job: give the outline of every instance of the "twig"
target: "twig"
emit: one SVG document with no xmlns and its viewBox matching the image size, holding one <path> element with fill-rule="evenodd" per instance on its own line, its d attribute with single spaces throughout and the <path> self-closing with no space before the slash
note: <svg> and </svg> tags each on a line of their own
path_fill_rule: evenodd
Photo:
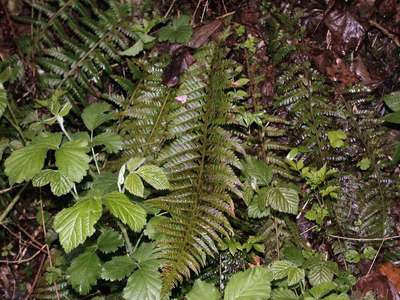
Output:
<svg viewBox="0 0 400 300">
<path fill-rule="evenodd" d="M 393 34 L 390 32 L 385 28 L 374 20 L 370 20 L 369 23 L 371 25 L 375 27 L 381 31 L 382 33 L 388 37 L 393 40 L 397 47 L 400 47 L 400 38 L 394 34 Z"/>
<path fill-rule="evenodd" d="M 199 0 L 192 16 L 191 20 L 191 24 L 194 25 L 196 15 L 201 3 L 203 2 L 203 0 Z"/>
<path fill-rule="evenodd" d="M 171 3 L 171 4 L 166 13 L 164 16 L 164 18 L 167 18 L 170 13 L 171 12 L 174 5 L 176 1 L 177 0 L 173 0 Z"/>
<path fill-rule="evenodd" d="M 39 255 L 46 246 L 47 245 L 43 245 L 40 250 L 39 250 L 34 254 L 30 257 L 25 259 L 19 260 L 10 261 L 8 260 L 0 260 L 1 263 L 13 264 L 17 264 L 24 263 L 28 262 L 32 260 L 38 255 Z"/>
<path fill-rule="evenodd" d="M 37 272 L 36 273 L 34 280 L 30 288 L 28 293 L 24 299 L 25 300 L 29 300 L 33 292 L 34 291 L 40 276 L 42 272 L 42 270 L 45 260 L 46 256 L 44 254 L 41 260 L 39 267 Z"/>
<path fill-rule="evenodd" d="M 369 242 L 384 241 L 398 239 L 400 239 L 400 235 L 388 237 L 378 238 L 357 238 L 340 236 L 328 234 L 328 236 L 334 238 L 344 240 L 354 241 L 365 242 Z"/>
<path fill-rule="evenodd" d="M 370 275 L 369 274 L 371 271 L 380 252 L 381 249 L 385 241 L 383 239 L 378 250 L 374 258 L 368 271 L 366 275 Z"/>
<path fill-rule="evenodd" d="M 28 185 L 30 183 L 25 183 L 25 184 L 15 197 L 12 200 L 8 205 L 5 210 L 0 216 L 0 224 L 2 224 L 4 219 L 5 219 L 8 214 L 13 208 L 20 198 L 21 195 Z"/>
<path fill-rule="evenodd" d="M 17 186 L 13 186 L 3 189 L 4 190 L 0 190 L 0 195 L 8 192 L 16 188 L 16 187 L 20 187 L 22 185 L 15 185 Z"/>
</svg>

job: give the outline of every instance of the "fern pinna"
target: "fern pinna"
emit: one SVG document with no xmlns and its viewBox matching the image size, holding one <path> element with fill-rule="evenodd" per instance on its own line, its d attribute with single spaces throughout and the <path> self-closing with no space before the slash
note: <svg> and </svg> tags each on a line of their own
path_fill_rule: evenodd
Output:
<svg viewBox="0 0 400 300">
<path fill-rule="evenodd" d="M 71 0 L 59 5 L 43 4 L 35 2 L 31 4 L 35 9 L 40 18 L 36 18 L 32 21 L 37 25 L 37 30 L 33 40 L 37 49 L 37 62 L 45 72 L 39 70 L 40 82 L 43 87 L 58 88 L 69 92 L 70 99 L 85 103 L 89 94 L 98 96 L 104 88 L 104 83 L 102 75 L 111 73 L 114 64 L 121 61 L 120 52 L 128 48 L 137 37 L 130 29 L 129 17 L 131 10 L 130 6 L 121 4 L 113 1 L 109 1 L 109 7 L 105 9 L 97 1 L 77 0 Z"/>
<path fill-rule="evenodd" d="M 197 51 L 195 55 L 196 63 L 192 65 L 182 78 L 178 91 L 171 90 L 160 84 L 161 74 L 159 67 L 154 66 L 147 70 L 146 82 L 131 100 L 131 111 L 129 107 L 124 111 L 129 117 L 121 128 L 127 142 L 127 153 L 144 155 L 153 160 L 166 170 L 172 187 L 168 194 L 146 201 L 151 205 L 163 210 L 169 214 L 168 218 L 159 225 L 159 230 L 166 238 L 158 243 L 166 263 L 163 268 L 164 294 L 184 279 L 189 277 L 192 270 L 197 273 L 206 261 L 206 255 L 214 255 L 217 251 L 217 243 L 222 241 L 222 237 L 233 234 L 226 215 L 234 215 L 234 206 L 229 192 L 240 193 L 238 189 L 239 181 L 231 166 L 240 166 L 234 152 L 234 140 L 224 126 L 228 121 L 228 114 L 231 105 L 224 91 L 227 86 L 227 63 L 224 59 L 224 51 L 215 44 L 211 44 Z M 139 144 L 137 132 L 133 128 L 139 128 L 141 135 Z M 186 100 L 181 103 L 175 100 L 176 96 Z"/>
</svg>

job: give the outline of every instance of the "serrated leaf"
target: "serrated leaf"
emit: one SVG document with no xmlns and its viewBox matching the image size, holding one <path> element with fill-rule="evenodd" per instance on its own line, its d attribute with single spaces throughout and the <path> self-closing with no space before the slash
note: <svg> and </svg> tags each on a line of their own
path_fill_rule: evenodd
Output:
<svg viewBox="0 0 400 300">
<path fill-rule="evenodd" d="M 273 275 L 273 279 L 276 280 L 278 280 L 286 278 L 288 275 L 288 270 L 293 267 L 295 267 L 294 263 L 290 262 L 292 261 L 284 260 L 281 260 L 273 262 L 269 268 Z"/>
<path fill-rule="evenodd" d="M 228 283 L 225 290 L 224 300 L 260 300 L 269 299 L 271 291 L 270 283 L 272 279 L 272 275 L 270 271 L 263 267 L 255 267 L 242 272 L 234 274 Z"/>
<path fill-rule="evenodd" d="M 272 290 L 272 295 L 271 299 L 276 300 L 298 300 L 299 298 L 294 292 L 288 289 L 281 288 L 277 288 Z"/>
<path fill-rule="evenodd" d="M 160 230 L 159 226 L 163 223 L 169 220 L 170 219 L 164 216 L 153 216 L 146 224 L 146 228 L 144 232 L 148 237 L 149 239 L 154 240 L 160 240 L 164 238 L 164 236 L 160 231 Z"/>
<path fill-rule="evenodd" d="M 141 157 L 134 157 L 130 159 L 129 159 L 127 163 L 126 164 L 127 169 L 131 172 L 135 171 L 138 168 L 145 162 L 145 158 Z"/>
<path fill-rule="evenodd" d="M 189 23 L 191 18 L 185 15 L 181 15 L 181 16 L 174 19 L 172 23 L 160 29 L 159 34 L 159 41 L 166 41 L 180 43 L 188 43 L 192 34 L 192 29 Z"/>
<path fill-rule="evenodd" d="M 131 173 L 125 179 L 124 185 L 127 190 L 132 194 L 139 197 L 143 198 L 144 194 L 144 187 L 143 183 L 141 179 L 137 174 Z"/>
<path fill-rule="evenodd" d="M 118 178 L 115 174 L 108 172 L 103 172 L 100 174 L 95 175 L 92 185 L 92 187 L 90 191 L 93 191 L 96 195 L 101 196 L 102 196 L 113 191 L 115 191 L 118 189 L 117 182 Z"/>
<path fill-rule="evenodd" d="M 0 81 L 0 118 L 1 118 L 6 109 L 8 104 L 7 99 L 7 94 L 5 89 L 2 83 Z"/>
<path fill-rule="evenodd" d="M 400 111 L 392 113 L 390 113 L 384 116 L 384 120 L 387 122 L 395 124 L 400 124 Z"/>
<path fill-rule="evenodd" d="M 69 193 L 73 187 L 73 183 L 68 177 L 64 176 L 61 172 L 57 170 L 45 169 L 35 176 L 32 181 L 32 185 L 36 187 L 41 187 L 50 184 L 51 190 L 54 195 L 59 196 Z"/>
<path fill-rule="evenodd" d="M 325 282 L 329 282 L 333 280 L 334 274 L 330 268 L 324 263 L 321 263 L 311 268 L 307 275 L 311 285 L 314 286 L 318 285 Z"/>
<path fill-rule="evenodd" d="M 243 164 L 243 172 L 245 176 L 249 178 L 253 181 L 258 185 L 268 185 L 272 179 L 272 175 L 273 175 L 271 166 L 267 165 L 265 162 L 252 157 L 246 157 L 246 161 Z"/>
<path fill-rule="evenodd" d="M 89 168 L 89 164 L 90 158 L 86 153 L 88 151 L 87 144 L 86 140 L 79 139 L 77 140 L 73 140 L 65 143 L 56 151 L 55 156 L 56 160 L 55 164 L 62 173 L 73 181 L 79 183 L 83 178 L 86 174 Z"/>
<path fill-rule="evenodd" d="M 292 286 L 297 284 L 303 280 L 304 280 L 305 276 L 305 270 L 297 267 L 289 267 L 287 273 L 287 278 L 288 286 Z"/>
<path fill-rule="evenodd" d="M 115 153 L 119 152 L 122 148 L 123 144 L 122 139 L 119 135 L 109 132 L 104 132 L 94 137 L 92 142 L 93 146 L 102 145 L 104 146 L 107 153 Z"/>
<path fill-rule="evenodd" d="M 135 299 L 146 300 L 160 300 L 161 296 L 160 296 L 162 284 L 161 278 L 160 274 L 157 269 L 144 265 L 139 269 L 132 274 L 129 278 L 126 286 L 123 291 L 123 298 L 129 300 Z"/>
<path fill-rule="evenodd" d="M 140 176 L 140 177 L 153 187 L 158 190 L 162 190 L 169 189 L 170 187 L 167 177 L 165 173 L 160 167 L 153 165 L 145 165 L 141 167 L 135 172 Z"/>
<path fill-rule="evenodd" d="M 68 278 L 68 282 L 72 285 L 73 289 L 82 295 L 88 294 L 91 288 L 97 281 L 100 276 L 101 268 L 101 263 L 99 257 L 95 253 L 91 252 L 85 252 L 72 260 L 71 266 L 67 270 Z"/>
<path fill-rule="evenodd" d="M 383 99 L 386 104 L 389 108 L 395 112 L 400 111 L 400 91 L 395 91 L 397 92 L 394 92 L 384 96 Z"/>
<path fill-rule="evenodd" d="M 54 150 L 58 149 L 60 144 L 62 140 L 62 134 L 60 133 L 46 133 L 46 135 L 40 135 L 33 138 L 32 143 L 33 145 L 43 147 L 49 150 Z"/>
<path fill-rule="evenodd" d="M 106 280 L 114 281 L 117 280 L 121 280 L 128 276 L 134 271 L 135 267 L 135 262 L 129 256 L 125 255 L 126 256 L 115 256 L 109 261 L 105 263 L 104 264 L 102 268 L 101 277 Z"/>
<path fill-rule="evenodd" d="M 250 203 L 247 210 L 249 218 L 262 218 L 267 216 L 270 214 L 270 210 L 264 206 L 263 210 L 262 208 L 261 210 L 258 203 L 257 194 L 256 196 Z"/>
<path fill-rule="evenodd" d="M 110 111 L 110 105 L 106 103 L 95 103 L 86 107 L 83 112 L 81 116 L 84 123 L 87 128 L 91 131 L 92 131 L 104 123 L 114 118 L 111 113 L 107 112 Z"/>
<path fill-rule="evenodd" d="M 214 284 L 208 283 L 199 279 L 197 279 L 194 284 L 190 292 L 185 295 L 187 296 L 185 296 L 187 300 L 205 300 L 203 299 L 212 300 L 219 300 L 221 296 L 220 293 Z"/>
<path fill-rule="evenodd" d="M 136 250 L 132 255 L 132 256 L 140 265 L 141 266 L 145 265 L 155 267 L 153 268 L 158 268 L 160 264 L 159 256 L 158 254 L 158 250 L 153 243 L 142 243 Z"/>
<path fill-rule="evenodd" d="M 371 162 L 369 158 L 363 158 L 362 160 L 358 162 L 356 166 L 360 168 L 360 169 L 364 171 L 370 168 Z"/>
<path fill-rule="evenodd" d="M 68 253 L 82 243 L 95 232 L 94 226 L 100 218 L 102 214 L 102 204 L 100 198 L 89 198 L 91 199 L 82 200 L 78 202 L 72 207 L 61 210 L 55 217 L 53 226 L 55 230 L 59 235 L 59 240 L 65 251 Z"/>
<path fill-rule="evenodd" d="M 330 293 L 332 291 L 336 289 L 336 284 L 333 282 L 325 282 L 320 284 L 319 284 L 310 289 L 310 291 L 311 295 L 318 299 L 322 298 L 326 295 Z"/>
<path fill-rule="evenodd" d="M 121 52 L 120 51 L 120 55 L 125 56 L 135 56 L 141 52 L 144 48 L 144 44 L 142 40 L 138 40 L 134 45 L 127 49 Z"/>
<path fill-rule="evenodd" d="M 120 234 L 117 232 L 111 229 L 107 229 L 98 237 L 97 241 L 97 245 L 98 249 L 104 253 L 110 253 L 115 252 L 118 248 L 122 246 L 124 242 Z"/>
<path fill-rule="evenodd" d="M 328 131 L 327 133 L 330 145 L 334 148 L 340 148 L 344 146 L 344 141 L 345 141 L 347 137 L 346 133 L 342 130 L 337 130 L 333 131 Z"/>
<path fill-rule="evenodd" d="M 27 181 L 31 179 L 40 172 L 44 165 L 45 159 L 46 159 L 47 149 L 46 147 L 34 145 L 30 145 L 23 148 L 13 151 L 9 157 L 5 161 L 5 174 L 8 176 L 10 184 L 11 185 L 15 183 L 22 183 L 23 181 Z"/>
<path fill-rule="evenodd" d="M 271 187 L 273 188 L 268 188 L 265 194 L 266 200 L 266 205 L 278 211 L 293 214 L 297 214 L 298 210 L 299 200 L 298 192 L 294 189 L 283 187 Z"/>
<path fill-rule="evenodd" d="M 135 203 L 129 200 L 127 196 L 122 193 L 117 192 L 113 192 L 108 194 L 104 198 L 104 203 L 111 213 L 113 215 L 129 226 L 132 230 L 138 232 L 144 227 L 146 220 L 146 211 L 142 207 Z"/>
</svg>

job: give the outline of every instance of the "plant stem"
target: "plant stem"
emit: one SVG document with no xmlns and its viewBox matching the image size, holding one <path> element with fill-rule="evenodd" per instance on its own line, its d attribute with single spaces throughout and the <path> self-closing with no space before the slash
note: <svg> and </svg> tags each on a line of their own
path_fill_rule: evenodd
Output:
<svg viewBox="0 0 400 300">
<path fill-rule="evenodd" d="M 58 116 L 56 116 L 57 121 L 62 131 L 69 141 L 71 141 L 72 140 L 65 128 L 64 125 L 64 121 L 62 117 Z"/>
<path fill-rule="evenodd" d="M 119 221 L 117 221 L 117 223 L 120 229 L 125 241 L 126 247 L 126 249 L 129 255 L 131 255 L 133 252 L 133 248 L 131 243 L 126 229 L 124 225 Z"/>
<path fill-rule="evenodd" d="M 21 195 L 28 185 L 30 183 L 26 183 L 18 193 L 12 200 L 8 205 L 3 213 L 1 214 L 0 219 L 0 224 L 2 224 L 4 219 L 5 219 L 8 214 L 13 208 L 20 198 Z"/>
<path fill-rule="evenodd" d="M 96 169 L 98 173 L 99 174 L 100 174 L 100 170 L 98 165 L 98 161 L 97 161 L 95 152 L 93 147 L 92 145 L 91 150 L 93 159 L 95 163 Z M 90 140 L 91 138 L 91 144 L 93 141 L 93 131 L 91 131 Z"/>
</svg>

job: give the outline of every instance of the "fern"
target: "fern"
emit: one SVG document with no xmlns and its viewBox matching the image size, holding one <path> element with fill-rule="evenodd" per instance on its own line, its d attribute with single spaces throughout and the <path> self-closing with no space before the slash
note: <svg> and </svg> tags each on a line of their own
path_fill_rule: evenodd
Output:
<svg viewBox="0 0 400 300">
<path fill-rule="evenodd" d="M 132 44 L 135 38 L 135 34 L 129 30 L 130 6 L 121 4 L 114 1 L 109 1 L 109 7 L 105 9 L 95 1 L 81 0 L 71 0 L 59 5 L 32 3 L 37 13 L 46 16 L 38 19 L 37 30 L 34 40 L 38 49 L 37 62 L 45 72 L 39 77 L 42 87 L 56 88 L 68 91 L 70 100 L 77 100 L 85 104 L 88 94 L 96 96 L 104 89 L 103 74 L 110 74 L 114 64 L 121 62 L 120 52 Z"/>
<path fill-rule="evenodd" d="M 171 123 L 169 132 L 176 136 L 175 140 L 161 150 L 156 161 L 165 168 L 168 173 L 172 191 L 167 195 L 148 201 L 153 205 L 169 213 L 170 217 L 166 222 L 160 225 L 160 231 L 167 237 L 159 245 L 162 250 L 162 254 L 166 261 L 163 274 L 164 286 L 163 290 L 165 294 L 185 278 L 189 278 L 191 271 L 198 273 L 200 269 L 206 262 L 205 257 L 217 253 L 216 242 L 222 242 L 221 236 L 228 236 L 233 233 L 225 214 L 233 215 L 233 202 L 228 192 L 239 193 L 237 189 L 239 182 L 230 165 L 239 165 L 233 151 L 234 148 L 230 133 L 222 127 L 227 121 L 230 104 L 224 92 L 226 83 L 225 64 L 223 57 L 223 50 L 215 46 L 210 46 L 199 51 L 196 55 L 197 63 L 190 68 L 183 78 L 177 95 L 186 95 L 188 101 L 170 114 Z"/>
</svg>

